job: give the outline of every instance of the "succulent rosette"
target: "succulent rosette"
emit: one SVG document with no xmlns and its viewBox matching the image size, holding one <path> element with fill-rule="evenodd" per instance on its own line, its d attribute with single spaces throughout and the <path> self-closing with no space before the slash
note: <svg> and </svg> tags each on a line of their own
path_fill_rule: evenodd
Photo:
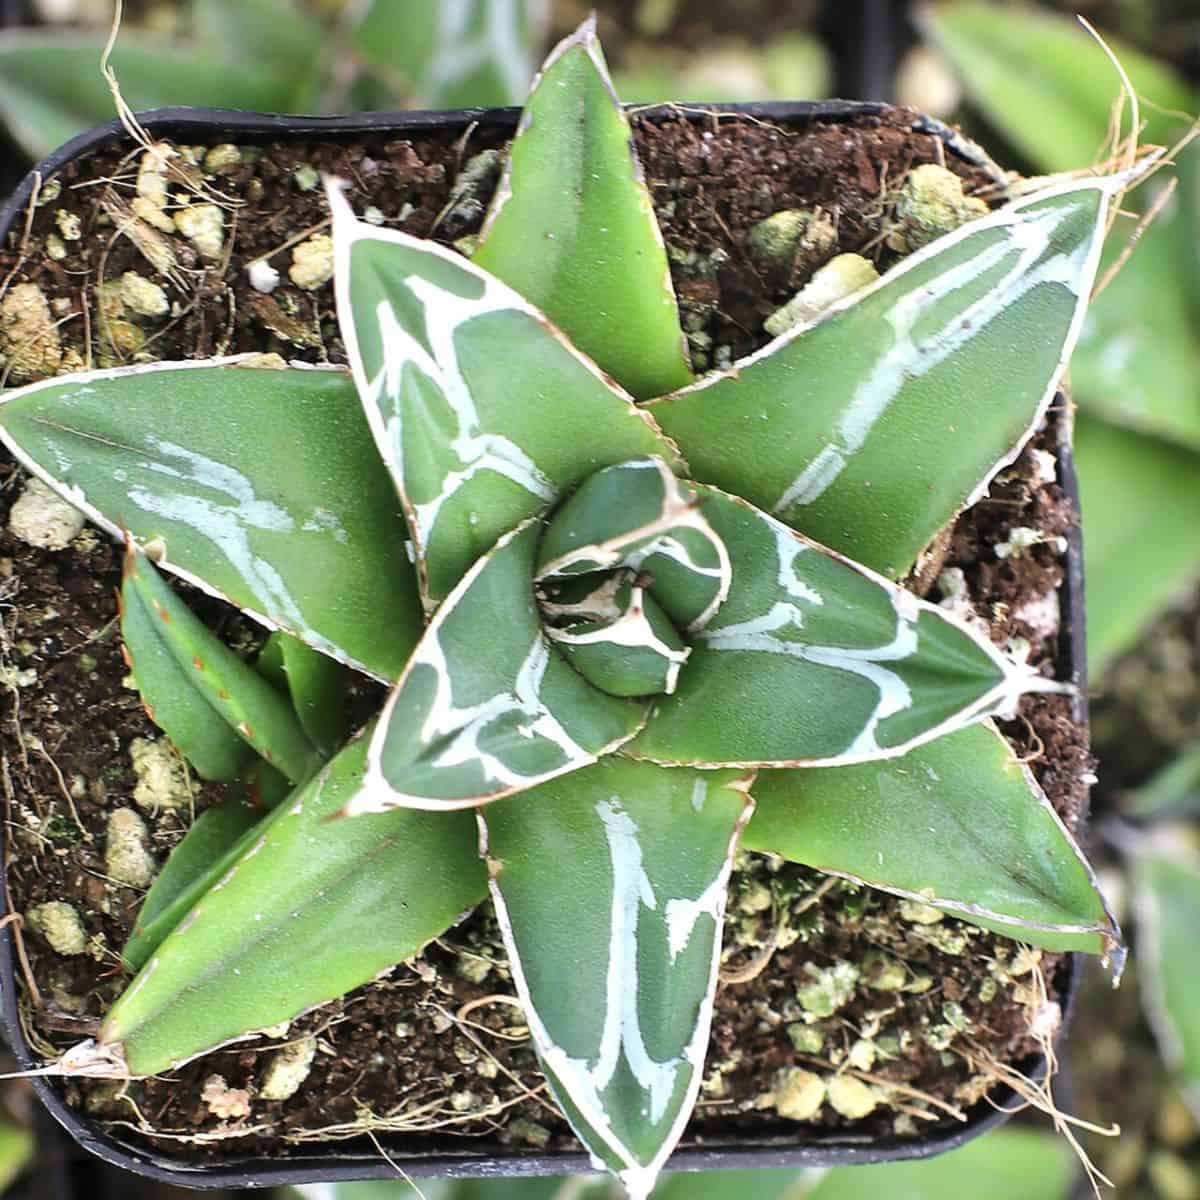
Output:
<svg viewBox="0 0 1200 1200">
<path fill-rule="evenodd" d="M 128 544 L 122 624 L 133 673 L 153 716 L 202 777 L 236 782 L 271 810 L 230 803 L 203 814 L 152 888 L 124 957 L 138 972 L 92 1042 L 67 1053 L 61 1069 L 146 1076 L 305 1011 L 406 960 L 491 892 L 540 1063 L 564 1115 L 598 1163 L 643 1197 L 684 1129 L 701 1082 L 732 856 L 739 843 L 931 903 L 997 932 L 1051 949 L 1104 953 L 1119 937 L 1085 861 L 1031 776 L 989 721 L 1029 691 L 1062 689 L 899 583 L 937 533 L 980 496 L 1043 420 L 1078 332 L 1119 178 L 1080 178 L 1035 191 L 936 240 L 869 285 L 725 371 L 692 378 L 660 230 L 590 24 L 555 49 L 536 82 L 472 257 L 358 220 L 337 181 L 329 181 L 338 316 L 351 370 L 291 366 L 250 358 L 145 365 L 45 380 L 5 396 L 0 434 L 21 462 Z M 227 600 L 275 631 L 254 667 L 223 646 L 163 580 L 163 570 Z M 364 731 L 350 731 L 333 684 L 343 666 L 388 683 L 387 703 Z"/>
</svg>

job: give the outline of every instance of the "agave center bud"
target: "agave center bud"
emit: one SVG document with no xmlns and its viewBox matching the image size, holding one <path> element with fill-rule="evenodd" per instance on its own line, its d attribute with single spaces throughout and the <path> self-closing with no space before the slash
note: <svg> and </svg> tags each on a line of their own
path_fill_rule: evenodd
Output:
<svg viewBox="0 0 1200 1200">
<path fill-rule="evenodd" d="M 674 476 L 663 461 L 652 457 L 605 468 L 592 475 L 551 515 L 541 541 L 536 587 L 546 632 L 571 664 L 594 686 L 612 695 L 629 697 L 672 693 L 691 651 L 687 639 L 710 621 L 727 595 L 731 578 L 729 556 L 723 543 L 703 516 L 701 491 Z"/>
</svg>

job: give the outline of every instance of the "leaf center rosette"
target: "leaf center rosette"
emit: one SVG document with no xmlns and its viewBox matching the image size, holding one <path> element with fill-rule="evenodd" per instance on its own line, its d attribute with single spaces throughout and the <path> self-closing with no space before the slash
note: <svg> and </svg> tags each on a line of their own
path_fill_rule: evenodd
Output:
<svg viewBox="0 0 1200 1200">
<path fill-rule="evenodd" d="M 594 473 L 551 517 L 540 542 L 535 586 L 546 634 L 559 652 L 596 689 L 618 698 L 673 694 L 690 653 L 687 637 L 705 628 L 730 591 L 731 569 L 727 548 L 701 513 L 703 499 L 695 488 L 676 478 L 661 460 L 649 459 L 622 464 Z"/>
</svg>

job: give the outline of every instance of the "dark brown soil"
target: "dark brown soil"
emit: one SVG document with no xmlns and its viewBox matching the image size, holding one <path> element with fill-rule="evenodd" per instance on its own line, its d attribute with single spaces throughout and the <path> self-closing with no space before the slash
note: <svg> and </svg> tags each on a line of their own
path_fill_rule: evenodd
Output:
<svg viewBox="0 0 1200 1200">
<path fill-rule="evenodd" d="M 832 1136 L 855 1141 L 920 1133 L 982 1097 L 991 1080 L 967 1059 L 970 1046 L 1004 1060 L 1021 1060 L 1036 1048 L 1027 1033 L 1040 971 L 1055 985 L 1056 956 L 1018 955 L 1015 945 L 948 918 L 936 921 L 891 897 L 760 856 L 745 855 L 732 882 L 724 971 L 743 970 L 785 922 L 796 934 L 755 978 L 719 990 L 705 1088 L 684 1143 Z M 392 975 L 293 1023 L 287 1037 L 316 1032 L 319 1048 L 312 1073 L 293 1100 L 269 1103 L 256 1094 L 265 1055 L 280 1039 L 218 1051 L 162 1079 L 134 1082 L 119 1099 L 112 1085 L 75 1081 L 66 1086 L 67 1099 L 121 1135 L 193 1157 L 273 1152 L 324 1137 L 351 1137 L 371 1118 L 391 1150 L 569 1147 L 574 1142 L 547 1099 L 519 1011 L 489 906 L 484 907 Z M 36 1010 L 25 995 L 28 1030 L 47 1054 L 85 1037 L 125 983 L 117 958 L 142 897 L 103 876 L 104 820 L 111 806 L 131 804 L 130 740 L 155 733 L 124 678 L 115 613 L 118 555 L 101 536 L 88 531 L 61 553 L 36 550 L 0 533 L 0 649 L 10 705 L 2 726 L 11 905 L 20 911 L 46 899 L 66 899 L 80 908 L 95 954 L 64 960 L 32 936 L 24 939 L 45 1005 Z M 887 186 L 915 163 L 939 160 L 939 146 L 898 114 L 788 133 L 761 123 L 725 121 L 697 127 L 680 119 L 639 129 L 639 144 L 693 333 L 709 335 L 712 354 L 736 357 L 764 343 L 760 321 L 804 279 L 771 285 L 747 265 L 741 242 L 753 222 L 783 207 L 820 205 L 836 218 L 840 251 L 875 243 L 888 210 Z M 462 236 L 471 222 L 444 212 L 459 165 L 489 142 L 436 136 L 413 141 L 383 137 L 336 143 L 276 143 L 204 185 L 245 201 L 230 229 L 225 264 L 207 268 L 180 237 L 168 237 L 181 269 L 177 313 L 145 327 L 153 357 L 182 358 L 236 350 L 279 350 L 290 357 L 344 361 L 329 286 L 308 293 L 287 281 L 288 251 L 273 259 L 284 280 L 271 299 L 306 332 L 307 345 L 283 340 L 247 281 L 243 265 L 325 219 L 323 200 L 297 186 L 296 168 L 304 163 L 350 178 L 356 207 L 377 206 L 387 224 L 421 235 Z M 99 214 L 104 186 L 130 196 L 137 157 L 110 152 L 63 172 L 61 196 L 38 210 L 19 257 L 20 227 L 0 255 L 0 280 L 37 282 L 60 317 L 63 346 L 85 362 L 120 357 L 120 347 L 105 342 L 94 304 L 96 284 L 130 271 L 155 275 L 136 247 Z M 1021 606 L 1060 584 L 1063 565 L 1051 544 L 999 561 L 992 548 L 1019 525 L 1061 535 L 1077 519 L 1056 484 L 1036 483 L 1035 459 L 1028 451 L 955 526 L 942 565 L 962 567 L 975 611 L 990 623 L 996 641 L 1029 637 L 1034 662 L 1056 660 L 1058 628 L 1025 622 Z M 1085 738 L 1061 697 L 1029 698 L 1006 731 L 1072 827 L 1079 821 L 1091 762 Z M 770 1104 L 775 1073 L 781 1066 L 847 1067 L 907 1089 L 852 1125 L 825 1109 L 818 1123 L 800 1126 L 778 1118 Z M 804 1027 L 797 992 L 809 973 L 843 963 L 861 966 L 865 979 L 833 1016 Z M 222 1122 L 200 1098 L 212 1074 L 249 1093 L 250 1117 Z M 906 964 L 906 987 L 888 992 L 869 988 L 867 955 L 879 951 Z M 83 235 L 57 263 L 43 252 L 60 207 L 81 217 Z M 181 837 L 185 822 L 167 812 L 148 819 L 160 858 Z M 0 524 L 20 487 L 20 471 L 0 460 Z M 254 642 L 236 622 L 222 631 L 248 653 Z M 970 189 L 988 180 L 957 163 Z M 1058 422 L 1035 443 L 1053 450 Z M 178 1142 L 199 1131 L 209 1136 L 202 1146 Z M 208 607 L 205 619 L 228 621 L 219 606 Z M 821 1036 L 795 1047 L 803 1027 Z"/>
</svg>

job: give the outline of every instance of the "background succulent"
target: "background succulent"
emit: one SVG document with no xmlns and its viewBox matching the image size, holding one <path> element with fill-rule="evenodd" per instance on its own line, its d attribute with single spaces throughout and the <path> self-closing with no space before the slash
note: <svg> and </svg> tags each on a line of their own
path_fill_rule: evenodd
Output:
<svg viewBox="0 0 1200 1200">
<path fill-rule="evenodd" d="M 65 1068 L 148 1074 L 307 1009 L 405 959 L 491 890 L 542 1065 L 566 1116 L 597 1159 L 643 1195 L 677 1139 L 698 1089 L 731 852 L 757 801 L 744 843 L 931 902 L 990 928 L 1053 949 L 1107 950 L 1118 935 L 1079 852 L 1032 779 L 985 717 L 1010 708 L 1023 691 L 1055 687 L 897 584 L 939 529 L 981 494 L 1044 416 L 1083 316 L 1117 179 L 1096 178 L 1051 186 L 936 240 L 883 278 L 725 372 L 691 382 L 663 247 L 595 37 L 587 25 L 552 54 L 530 100 L 473 261 L 358 220 L 331 185 L 338 308 L 353 375 L 253 361 L 169 363 L 50 380 L 12 393 L 0 411 L 0 431 L 19 459 L 108 528 L 130 536 L 124 626 L 135 676 L 156 717 L 202 774 L 245 781 L 274 811 L 190 834 L 125 956 L 141 969 L 93 1044 L 67 1054 Z M 231 658 L 158 579 L 150 558 L 283 632 L 260 674 Z M 393 685 L 380 717 L 341 750 L 322 655 Z"/>
</svg>

